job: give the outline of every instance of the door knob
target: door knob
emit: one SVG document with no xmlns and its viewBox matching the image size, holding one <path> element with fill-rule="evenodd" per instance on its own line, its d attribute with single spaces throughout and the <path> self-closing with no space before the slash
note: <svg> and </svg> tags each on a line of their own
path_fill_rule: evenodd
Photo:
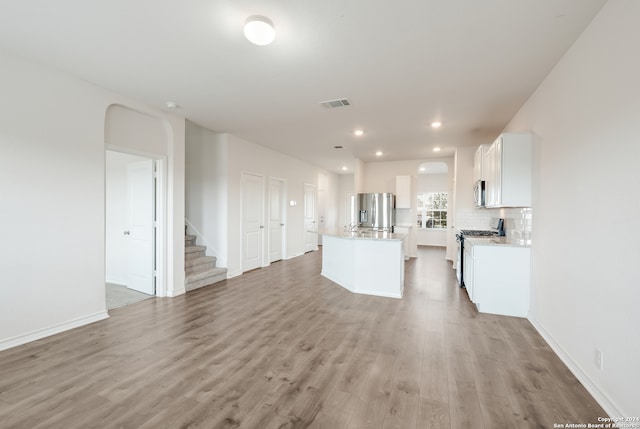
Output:
<svg viewBox="0 0 640 429">
<path fill-rule="evenodd" d="M 127 231 L 124 231 L 124 235 L 130 235 L 130 231 L 129 230 L 125 230 Z"/>
</svg>

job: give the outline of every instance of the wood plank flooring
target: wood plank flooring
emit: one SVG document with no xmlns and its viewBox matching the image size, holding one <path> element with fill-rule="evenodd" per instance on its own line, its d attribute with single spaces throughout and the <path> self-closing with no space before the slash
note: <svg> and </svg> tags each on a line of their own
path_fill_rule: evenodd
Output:
<svg viewBox="0 0 640 429">
<path fill-rule="evenodd" d="M 154 298 L 111 311 L 111 318 L 0 353 L 0 428 L 302 428 L 552 428 L 554 423 L 592 423 L 605 414 L 525 319 L 478 314 L 455 281 L 455 274 L 440 248 L 419 248 L 419 258 L 406 263 L 405 297 L 401 300 L 355 295 L 320 276 L 321 252 L 316 252 L 173 298 Z"/>
</svg>

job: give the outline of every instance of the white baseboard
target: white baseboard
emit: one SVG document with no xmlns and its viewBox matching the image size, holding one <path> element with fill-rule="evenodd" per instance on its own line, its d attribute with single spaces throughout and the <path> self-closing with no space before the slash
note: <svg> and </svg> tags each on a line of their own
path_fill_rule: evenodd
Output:
<svg viewBox="0 0 640 429">
<path fill-rule="evenodd" d="M 242 275 L 242 273 L 241 271 L 229 272 L 228 270 L 227 275 L 227 279 L 230 279 Z"/>
<path fill-rule="evenodd" d="M 0 341 L 0 350 L 4 350 L 31 342 L 72 329 L 79 327 L 105 319 L 109 317 L 107 310 L 91 314 L 66 322 L 46 328 L 41 329 L 6 339 Z"/>
<path fill-rule="evenodd" d="M 284 258 L 284 260 L 288 260 L 304 255 L 304 252 L 300 253 L 295 253 Z"/>
<path fill-rule="evenodd" d="M 573 374 L 583 385 L 587 390 L 610 417 L 618 417 L 626 415 L 613 403 L 585 373 L 581 368 L 571 357 L 545 328 L 530 316 L 527 318 L 533 326 Z"/>
<path fill-rule="evenodd" d="M 166 296 L 169 297 L 174 297 L 179 296 L 186 293 L 186 291 L 185 287 L 182 287 L 180 288 L 168 291 Z"/>
</svg>

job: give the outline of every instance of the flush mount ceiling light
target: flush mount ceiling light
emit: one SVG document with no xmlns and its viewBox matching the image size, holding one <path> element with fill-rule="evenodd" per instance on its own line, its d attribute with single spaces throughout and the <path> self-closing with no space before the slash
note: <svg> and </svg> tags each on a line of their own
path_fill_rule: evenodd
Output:
<svg viewBox="0 0 640 429">
<path fill-rule="evenodd" d="M 439 121 L 435 121 L 431 123 L 432 128 L 437 128 L 441 127 L 442 123 Z"/>
<path fill-rule="evenodd" d="M 179 105 L 175 102 L 169 101 L 165 103 L 166 107 L 170 109 L 175 109 L 179 108 Z"/>
<path fill-rule="evenodd" d="M 354 131 L 354 135 L 359 137 L 363 135 L 364 133 L 364 131 L 360 129 L 358 129 Z"/>
<path fill-rule="evenodd" d="M 378 156 L 382 156 L 383 154 L 383 152 L 381 151 L 377 151 L 375 155 Z"/>
<path fill-rule="evenodd" d="M 343 166 L 342 169 L 342 171 L 346 171 L 349 169 L 345 166 Z"/>
<path fill-rule="evenodd" d="M 244 36 L 252 43 L 260 46 L 264 46 L 272 43 L 275 37 L 275 30 L 272 21 L 263 16 L 258 15 L 254 15 L 247 18 L 244 28 Z"/>
<path fill-rule="evenodd" d="M 435 152 L 439 152 L 441 150 L 440 147 L 434 147 L 433 150 Z"/>
</svg>

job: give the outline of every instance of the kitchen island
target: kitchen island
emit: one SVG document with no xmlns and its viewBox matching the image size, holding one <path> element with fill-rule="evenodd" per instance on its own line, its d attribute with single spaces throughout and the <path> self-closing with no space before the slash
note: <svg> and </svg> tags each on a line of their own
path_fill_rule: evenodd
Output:
<svg viewBox="0 0 640 429">
<path fill-rule="evenodd" d="M 402 298 L 404 286 L 404 258 L 403 241 L 407 238 L 406 234 L 383 232 L 339 232 L 324 234 L 322 250 L 323 261 L 321 275 L 354 293 L 396 298 Z"/>
</svg>

